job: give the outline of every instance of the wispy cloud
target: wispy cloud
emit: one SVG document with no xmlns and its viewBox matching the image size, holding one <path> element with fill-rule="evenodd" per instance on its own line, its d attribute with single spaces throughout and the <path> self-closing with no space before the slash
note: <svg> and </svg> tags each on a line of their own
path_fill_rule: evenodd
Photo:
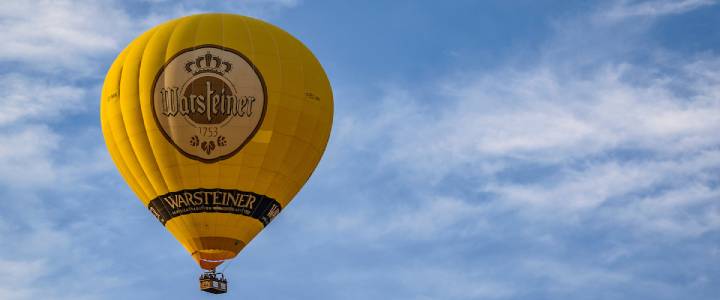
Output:
<svg viewBox="0 0 720 300">
<path fill-rule="evenodd" d="M 62 84 L 50 84 L 45 77 L 34 77 L 12 73 L 3 75 L 0 84 L 0 126 L 18 122 L 46 121 L 48 119 L 53 119 L 66 114 L 81 114 L 88 108 L 82 101 L 86 95 L 86 90 L 77 86 Z"/>
<path fill-rule="evenodd" d="M 614 3 L 607 11 L 603 11 L 600 15 L 604 16 L 610 20 L 619 20 L 634 17 L 646 17 L 650 18 L 683 13 L 702 7 L 716 4 L 716 0 L 661 0 L 639 1 L 633 1 L 625 0 Z"/>
<path fill-rule="evenodd" d="M 62 72 L 64 77 L 80 77 L 95 76 L 104 71 L 109 64 L 103 64 L 98 59 L 115 54 L 139 33 L 161 22 L 184 15 L 218 10 L 217 5 L 222 5 L 224 11 L 234 11 L 253 16 L 266 16 L 280 10 L 292 8 L 300 4 L 298 0 L 259 0 L 218 3 L 211 1 L 131 1 L 127 3 L 113 0 L 90 1 L 86 0 L 74 1 L 61 0 L 25 1 L 11 0 L 4 2 L 0 9 L 0 30 L 3 34 L 5 42 L 0 51 L 0 62 L 8 62 L 9 69 L 17 71 L 25 71 L 29 68 L 38 72 Z M 18 70 L 19 65 L 26 70 Z"/>
<path fill-rule="evenodd" d="M 407 184 L 401 195 L 377 199 L 375 194 L 360 196 L 370 204 L 364 209 L 353 208 L 347 215 L 312 221 L 309 230 L 326 227 L 343 234 L 363 237 L 366 244 L 385 244 L 400 239 L 427 246 L 428 237 L 465 255 L 466 260 L 477 260 L 475 266 L 494 265 L 484 252 L 471 255 L 460 244 L 471 241 L 494 249 L 527 249 L 521 253 L 500 258 L 520 272 L 516 277 L 544 282 L 542 291 L 525 286 L 512 289 L 516 296 L 597 299 L 649 294 L 632 289 L 621 293 L 605 292 L 630 285 L 662 291 L 670 298 L 683 293 L 684 288 L 635 269 L 616 265 L 620 262 L 665 270 L 665 262 L 643 257 L 654 243 L 664 243 L 667 252 L 692 253 L 708 246 L 708 236 L 720 231 L 720 193 L 717 178 L 720 167 L 720 94 L 719 58 L 708 53 L 692 56 L 657 55 L 645 39 L 632 42 L 650 27 L 642 18 L 684 13 L 713 3 L 708 1 L 618 3 L 613 15 L 627 18 L 622 26 L 641 25 L 623 32 L 618 24 L 596 23 L 597 12 L 557 23 L 557 35 L 549 39 L 535 63 L 486 71 L 454 73 L 430 82 L 411 86 L 387 85 L 378 106 L 366 106 L 338 118 L 333 144 L 345 146 L 347 157 L 370 157 L 378 161 L 369 169 L 376 173 L 389 173 L 383 188 L 394 189 L 401 184 Z M 634 59 L 637 52 L 650 53 L 649 62 Z M 695 268 L 696 275 L 710 272 L 705 268 Z M 691 265 L 703 259 L 685 258 Z M 589 292 L 595 296 L 579 295 L 578 290 Z M 622 240 L 622 246 L 613 245 L 615 240 Z"/>
<path fill-rule="evenodd" d="M 7 66 L 15 66 L 14 70 L 19 71 L 17 67 L 43 72 L 56 72 L 62 70 L 70 75 L 81 74 L 87 75 L 96 72 L 99 68 L 95 67 L 92 58 L 97 58 L 122 46 L 120 42 L 128 33 L 133 25 L 130 16 L 112 1 L 39 1 L 35 2 L 21 1 L 4 2 L 0 10 L 0 32 L 4 33 L 5 43 L 0 52 L 0 60 L 14 63 Z"/>
<path fill-rule="evenodd" d="M 57 148 L 59 139 L 58 135 L 45 126 L 34 126 L 32 127 L 24 127 L 15 132 L 0 134 L 0 138 L 3 142 L 0 147 L 0 186 L 13 187 L 22 187 L 26 188 L 38 184 L 46 184 L 51 183 L 57 178 L 51 156 L 53 151 Z"/>
<path fill-rule="evenodd" d="M 719 79 L 714 77 L 715 60 L 691 61 L 685 71 L 677 75 L 650 75 L 631 65 L 605 66 L 588 74 L 565 74 L 548 65 L 521 71 L 516 70 L 487 74 L 455 76 L 437 85 L 438 93 L 430 95 L 434 101 L 419 101 L 411 100 L 428 93 L 413 94 L 408 90 L 388 92 L 383 104 L 373 114 L 379 117 L 370 125 L 351 116 L 339 122 L 338 136 L 345 142 L 360 146 L 370 143 L 366 139 L 387 138 L 393 147 L 388 149 L 385 159 L 403 163 L 412 168 L 423 167 L 431 173 L 440 170 L 453 170 L 464 164 L 481 164 L 513 159 L 555 163 L 594 157 L 610 151 L 645 151 L 660 155 L 679 155 L 712 147 L 720 142 L 720 138 L 712 134 L 720 129 L 720 102 L 708 86 Z M 685 89 L 682 93 L 673 88 L 680 85 Z M 648 78 L 640 83 L 639 78 Z"/>
</svg>

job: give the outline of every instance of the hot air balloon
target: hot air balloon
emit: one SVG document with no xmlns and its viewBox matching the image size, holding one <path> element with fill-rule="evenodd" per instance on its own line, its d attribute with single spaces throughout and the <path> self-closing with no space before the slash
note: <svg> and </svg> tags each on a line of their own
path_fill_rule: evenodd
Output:
<svg viewBox="0 0 720 300">
<path fill-rule="evenodd" d="M 217 266 L 233 258 L 284 209 L 309 178 L 320 160 L 327 144 L 332 124 L 333 102 L 331 87 L 323 68 L 308 48 L 285 31 L 268 23 L 245 16 L 212 13 L 188 16 L 172 20 L 152 28 L 135 39 L 119 54 L 107 73 L 102 91 L 100 116 L 106 145 L 121 175 L 149 211 L 184 247 L 205 272 L 201 277 L 201 289 L 215 293 L 226 292 L 225 278 L 214 272 Z"/>
</svg>

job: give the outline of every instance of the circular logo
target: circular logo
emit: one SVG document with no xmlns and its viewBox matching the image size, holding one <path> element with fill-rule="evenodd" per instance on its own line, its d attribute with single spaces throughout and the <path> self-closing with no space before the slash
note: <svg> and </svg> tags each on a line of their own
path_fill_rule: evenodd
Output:
<svg viewBox="0 0 720 300">
<path fill-rule="evenodd" d="M 154 116 L 165 137 L 179 150 L 185 155 L 193 159 L 209 163 L 229 158 L 240 150 L 245 143 L 255 134 L 263 120 L 267 102 L 266 88 L 262 76 L 252 63 L 239 52 L 214 45 L 204 45 L 180 51 L 160 70 L 154 82 L 152 95 Z"/>
</svg>

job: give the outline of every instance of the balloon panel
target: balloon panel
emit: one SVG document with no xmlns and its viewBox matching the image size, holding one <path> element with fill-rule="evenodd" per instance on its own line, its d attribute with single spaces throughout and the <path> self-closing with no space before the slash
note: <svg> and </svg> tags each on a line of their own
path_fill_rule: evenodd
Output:
<svg viewBox="0 0 720 300">
<path fill-rule="evenodd" d="M 118 57 L 108 72 L 103 89 L 101 108 L 102 127 L 108 149 L 120 172 L 143 203 L 183 245 L 204 268 L 213 268 L 224 260 L 232 258 L 264 228 L 293 198 L 314 170 L 326 146 L 332 122 L 332 94 L 328 80 L 319 62 L 304 45 L 284 31 L 265 22 L 241 16 L 224 14 L 201 14 L 173 20 L 151 29 L 134 40 Z"/>
</svg>

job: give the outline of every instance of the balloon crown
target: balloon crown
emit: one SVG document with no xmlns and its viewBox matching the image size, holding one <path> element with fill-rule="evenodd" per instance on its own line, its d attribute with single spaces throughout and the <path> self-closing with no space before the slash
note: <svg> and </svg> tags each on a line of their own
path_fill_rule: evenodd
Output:
<svg viewBox="0 0 720 300">
<path fill-rule="evenodd" d="M 222 76 L 224 73 L 228 73 L 232 69 L 232 65 L 230 62 L 224 61 L 219 57 L 211 54 L 210 52 L 205 54 L 198 57 L 194 60 L 188 61 L 185 65 L 185 69 L 186 71 L 195 75 L 202 73 L 214 73 Z"/>
</svg>

